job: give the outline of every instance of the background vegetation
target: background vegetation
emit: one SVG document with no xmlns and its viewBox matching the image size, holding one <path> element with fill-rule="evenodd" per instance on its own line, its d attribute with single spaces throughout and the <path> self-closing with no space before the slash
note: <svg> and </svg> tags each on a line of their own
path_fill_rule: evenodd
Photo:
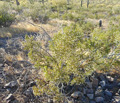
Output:
<svg viewBox="0 0 120 103">
<path fill-rule="evenodd" d="M 28 55 L 32 63 L 34 63 L 35 67 L 40 70 L 38 79 L 36 79 L 38 87 L 34 87 L 34 91 L 35 95 L 41 95 L 46 94 L 54 97 L 57 102 L 61 101 L 62 103 L 67 95 L 65 87 L 70 85 L 74 85 L 84 83 L 85 77 L 92 74 L 95 71 L 103 70 L 105 72 L 119 67 L 120 61 L 119 54 L 120 42 L 120 5 L 119 7 L 120 1 L 118 0 L 80 0 L 40 0 L 19 0 L 19 4 L 11 0 L 6 0 L 6 2 L 0 1 L 0 7 L 3 8 L 0 12 L 0 26 L 9 26 L 15 20 L 19 21 L 22 20 L 27 20 L 29 17 L 35 23 L 48 24 L 50 20 L 56 19 L 68 21 L 72 21 L 69 25 L 65 24 L 62 24 L 62 29 L 54 35 L 47 45 L 48 45 L 48 49 L 42 45 L 42 42 L 33 36 L 26 36 L 25 42 L 23 42 L 25 49 L 29 52 Z M 100 18 L 103 22 L 102 28 L 98 26 Z M 53 23 L 50 24 L 53 25 Z"/>
</svg>

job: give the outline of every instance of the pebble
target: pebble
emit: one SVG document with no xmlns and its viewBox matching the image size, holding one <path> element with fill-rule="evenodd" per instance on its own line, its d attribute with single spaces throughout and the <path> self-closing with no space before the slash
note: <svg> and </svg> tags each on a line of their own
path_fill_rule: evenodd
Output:
<svg viewBox="0 0 120 103">
<path fill-rule="evenodd" d="M 106 82 L 103 80 L 102 82 L 101 80 L 99 84 L 101 85 L 101 87 L 105 87 L 106 86 Z"/>
<path fill-rule="evenodd" d="M 97 97 L 98 96 L 102 96 L 103 98 L 104 94 L 102 88 L 99 86 L 95 92 L 95 96 Z"/>
<path fill-rule="evenodd" d="M 0 67 L 4 66 L 2 65 L 4 64 L 0 64 Z"/>
<path fill-rule="evenodd" d="M 120 96 L 115 96 L 113 97 L 115 101 L 115 103 L 120 103 Z"/>
<path fill-rule="evenodd" d="M 93 99 L 94 98 L 94 94 L 87 94 L 87 95 L 89 99 Z"/>
<path fill-rule="evenodd" d="M 19 84 L 15 81 L 12 81 L 10 82 L 4 85 L 6 86 L 3 86 L 7 89 L 8 88 L 12 88 L 18 85 Z"/>
<path fill-rule="evenodd" d="M 102 97 L 96 97 L 95 100 L 97 103 L 105 101 L 104 100 L 104 98 Z"/>
<path fill-rule="evenodd" d="M 30 96 L 33 95 L 33 91 L 32 87 L 31 87 L 27 89 L 24 93 L 26 96 Z"/>
<path fill-rule="evenodd" d="M 6 101 L 11 101 L 15 99 L 13 95 L 11 94 L 10 94 L 6 97 Z"/>
<path fill-rule="evenodd" d="M 114 80 L 114 78 L 110 76 L 106 76 L 106 78 L 107 78 L 109 82 L 113 82 Z"/>
<path fill-rule="evenodd" d="M 90 88 L 92 88 L 92 82 L 86 82 L 87 86 Z"/>
<path fill-rule="evenodd" d="M 71 97 L 76 98 L 78 98 L 81 94 L 81 92 L 79 91 L 77 91 L 73 93 L 72 92 Z"/>
<path fill-rule="evenodd" d="M 104 91 L 105 95 L 112 97 L 112 93 L 110 91 L 106 90 Z"/>
<path fill-rule="evenodd" d="M 96 103 L 96 102 L 92 100 L 93 101 L 88 102 L 91 103 Z"/>
</svg>

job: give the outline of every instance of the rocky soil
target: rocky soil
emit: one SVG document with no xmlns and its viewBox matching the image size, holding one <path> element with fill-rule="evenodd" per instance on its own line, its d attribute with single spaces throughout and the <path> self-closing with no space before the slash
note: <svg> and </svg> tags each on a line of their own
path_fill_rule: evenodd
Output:
<svg viewBox="0 0 120 103">
<path fill-rule="evenodd" d="M 34 96 L 32 87 L 35 86 L 36 86 L 36 82 L 34 81 L 35 77 L 36 76 L 32 73 L 36 71 L 35 70 L 34 66 L 28 61 L 27 52 L 23 50 L 22 43 L 25 37 L 25 34 L 29 35 L 33 35 L 38 37 L 39 39 L 43 39 L 45 36 L 44 37 L 41 35 L 31 32 L 33 33 L 17 34 L 10 38 L 0 38 L 0 103 L 37 103 L 41 102 L 41 101 L 37 99 L 38 98 Z"/>
<path fill-rule="evenodd" d="M 35 66 L 29 62 L 27 56 L 27 52 L 23 50 L 23 48 L 21 42 L 24 40 L 25 34 L 17 34 L 13 36 L 15 37 L 7 38 L 0 38 L 0 103 L 43 103 L 44 100 L 44 103 L 56 103 L 51 98 L 47 98 L 45 95 L 44 97 L 38 96 L 34 96 L 32 87 L 37 85 L 35 81 L 35 79 L 37 75 L 35 77 L 34 72 L 37 70 L 33 67 Z M 120 103 L 120 82 L 118 78 L 118 75 L 114 75 L 98 73 L 95 72 L 90 76 L 86 78 L 85 84 L 80 85 L 68 86 L 64 88 L 66 92 L 67 96 L 66 94 L 67 101 L 64 103 Z M 38 36 L 39 39 L 47 38 L 48 41 L 50 38 L 46 36 L 39 35 L 36 33 L 28 33 L 26 34 L 31 35 Z M 20 57 L 17 56 L 20 55 Z"/>
</svg>

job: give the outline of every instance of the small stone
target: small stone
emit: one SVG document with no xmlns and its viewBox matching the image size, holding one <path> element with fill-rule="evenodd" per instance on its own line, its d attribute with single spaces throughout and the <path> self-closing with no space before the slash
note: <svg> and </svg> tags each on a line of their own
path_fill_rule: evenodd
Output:
<svg viewBox="0 0 120 103">
<path fill-rule="evenodd" d="M 10 82 L 4 85 L 6 86 L 3 86 L 7 89 L 8 88 L 12 88 L 17 86 L 18 84 L 16 81 L 12 81 Z"/>
<path fill-rule="evenodd" d="M 119 96 L 119 94 L 117 93 L 115 93 L 115 96 Z"/>
<path fill-rule="evenodd" d="M 85 82 L 90 82 L 89 77 L 86 77 L 85 80 Z"/>
<path fill-rule="evenodd" d="M 96 87 L 98 86 L 98 79 L 96 78 L 91 78 L 93 87 L 97 88 Z"/>
<path fill-rule="evenodd" d="M 92 83 L 90 82 L 86 82 L 87 86 L 90 88 L 92 88 Z"/>
<path fill-rule="evenodd" d="M 83 88 L 83 94 L 86 94 L 87 89 L 85 88 Z"/>
<path fill-rule="evenodd" d="M 104 91 L 105 93 L 105 95 L 112 97 L 112 93 L 110 91 L 106 90 Z"/>
<path fill-rule="evenodd" d="M 120 88 L 118 91 L 118 94 L 120 94 Z"/>
<path fill-rule="evenodd" d="M 81 96 L 81 92 L 79 91 L 75 92 L 70 95 L 74 98 L 77 98 Z"/>
<path fill-rule="evenodd" d="M 115 86 L 111 84 L 110 86 L 110 84 L 106 84 L 106 88 L 109 89 L 113 89 L 114 87 Z"/>
<path fill-rule="evenodd" d="M 36 86 L 36 82 L 32 81 L 29 83 L 29 87 L 31 87 Z"/>
<path fill-rule="evenodd" d="M 103 98 L 104 94 L 102 88 L 99 86 L 95 92 L 95 96 L 97 97 L 98 96 L 102 96 Z"/>
<path fill-rule="evenodd" d="M 22 82 L 20 85 L 21 88 L 24 88 L 25 86 Z"/>
<path fill-rule="evenodd" d="M 0 58 L 0 63 L 3 64 L 4 63 L 4 59 L 2 58 Z"/>
<path fill-rule="evenodd" d="M 4 66 L 2 65 L 4 64 L 0 64 L 0 67 Z"/>
<path fill-rule="evenodd" d="M 53 100 L 52 99 L 48 99 L 48 103 L 53 103 Z"/>
<path fill-rule="evenodd" d="M 105 81 L 105 76 L 102 74 L 99 76 L 100 80 Z"/>
<path fill-rule="evenodd" d="M 74 100 L 72 99 L 67 101 L 69 102 L 67 103 L 74 103 Z"/>
<path fill-rule="evenodd" d="M 0 41 L 0 46 L 4 46 L 4 42 L 2 41 Z"/>
<path fill-rule="evenodd" d="M 96 102 L 92 100 L 93 101 L 88 102 L 91 103 L 96 103 Z"/>
<path fill-rule="evenodd" d="M 119 86 L 117 87 L 120 87 L 120 83 L 116 84 Z"/>
<path fill-rule="evenodd" d="M 104 98 L 102 97 L 96 97 L 95 100 L 97 103 L 102 102 L 104 102 Z"/>
<path fill-rule="evenodd" d="M 120 96 L 115 96 L 113 97 L 116 103 L 120 103 Z"/>
<path fill-rule="evenodd" d="M 89 94 L 93 94 L 94 92 L 94 90 L 92 89 L 86 89 L 86 93 Z"/>
<path fill-rule="evenodd" d="M 106 76 L 106 78 L 107 78 L 109 82 L 113 82 L 114 80 L 115 79 L 110 76 Z"/>
<path fill-rule="evenodd" d="M 6 101 L 13 101 L 15 99 L 13 95 L 11 94 L 10 94 L 6 97 Z"/>
<path fill-rule="evenodd" d="M 32 87 L 31 87 L 27 89 L 24 93 L 26 96 L 32 96 L 33 95 L 33 91 Z"/>
<path fill-rule="evenodd" d="M 105 87 L 106 86 L 106 82 L 103 80 L 102 82 L 101 80 L 99 84 L 101 85 L 101 87 Z"/>
<path fill-rule="evenodd" d="M 89 99 L 93 99 L 94 98 L 94 94 L 87 94 L 87 95 Z"/>
</svg>

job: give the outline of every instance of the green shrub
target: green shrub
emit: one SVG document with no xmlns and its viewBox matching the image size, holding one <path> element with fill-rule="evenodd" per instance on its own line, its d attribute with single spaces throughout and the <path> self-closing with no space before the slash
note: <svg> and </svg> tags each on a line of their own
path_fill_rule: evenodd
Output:
<svg viewBox="0 0 120 103">
<path fill-rule="evenodd" d="M 74 20 L 74 17 L 72 13 L 66 13 L 62 15 L 62 19 L 67 20 Z"/>
<path fill-rule="evenodd" d="M 82 26 L 82 28 L 85 34 L 91 34 L 89 33 L 93 32 L 95 25 L 90 22 L 86 22 L 88 23 L 84 23 Z"/>
<path fill-rule="evenodd" d="M 46 22 L 49 18 L 49 7 L 46 6 L 41 4 L 38 2 L 34 2 L 33 6 L 32 4 L 29 4 L 29 9 L 24 10 L 23 13 L 25 17 L 31 17 L 33 21 L 38 21 L 39 23 L 39 21 L 43 23 L 47 23 Z M 41 10 L 41 8 L 42 8 L 42 9 Z"/>
<path fill-rule="evenodd" d="M 6 12 L 4 12 L 0 11 L 0 28 L 2 26 L 7 27 L 5 26 L 10 26 L 15 19 L 15 16 Z"/>
<path fill-rule="evenodd" d="M 10 13 L 11 8 L 12 10 L 11 6 L 9 2 L 7 2 L 3 1 L 5 2 L 0 2 L 0 9 L 1 7 L 0 12 L 0 27 L 5 26 L 3 27 L 7 26 L 10 26 L 11 24 L 15 19 L 15 15 Z"/>
<path fill-rule="evenodd" d="M 52 18 L 58 18 L 59 17 L 59 13 L 58 12 L 54 12 L 50 14 L 49 17 Z"/>
<path fill-rule="evenodd" d="M 113 14 L 120 14 L 120 6 L 118 4 L 116 7 L 115 5 L 112 9 Z"/>
<path fill-rule="evenodd" d="M 91 25 L 90 23 L 87 24 L 82 26 L 82 28 L 78 25 L 73 25 L 66 27 L 62 31 L 55 35 L 49 45 L 49 51 L 42 47 L 40 41 L 36 41 L 34 37 L 30 37 L 26 36 L 26 41 L 23 43 L 25 47 L 25 49 L 29 51 L 28 55 L 30 59 L 34 64 L 36 68 L 40 69 L 41 73 L 40 75 L 41 79 L 37 79 L 37 81 L 38 87 L 34 87 L 34 93 L 37 95 L 41 95 L 45 93 L 54 97 L 57 99 L 57 102 L 61 100 L 62 102 L 63 98 L 61 97 L 65 97 L 63 90 L 64 84 L 68 85 L 79 84 L 83 83 L 86 76 L 91 74 L 93 71 L 97 70 L 101 70 L 108 71 L 112 68 L 119 67 L 120 62 L 116 54 L 119 53 L 120 43 L 119 44 L 120 38 L 120 30 L 116 27 L 118 26 L 111 26 L 109 30 L 107 31 L 103 31 L 100 29 L 96 29 L 91 33 L 91 37 L 89 38 L 85 38 L 84 33 L 85 32 L 87 26 L 88 30 L 92 30 L 91 28 L 88 28 Z M 117 47 L 114 49 L 112 48 Z"/>
<path fill-rule="evenodd" d="M 95 14 L 92 14 L 92 13 L 88 15 L 88 19 L 89 18 L 93 19 L 96 18 Z"/>
</svg>

